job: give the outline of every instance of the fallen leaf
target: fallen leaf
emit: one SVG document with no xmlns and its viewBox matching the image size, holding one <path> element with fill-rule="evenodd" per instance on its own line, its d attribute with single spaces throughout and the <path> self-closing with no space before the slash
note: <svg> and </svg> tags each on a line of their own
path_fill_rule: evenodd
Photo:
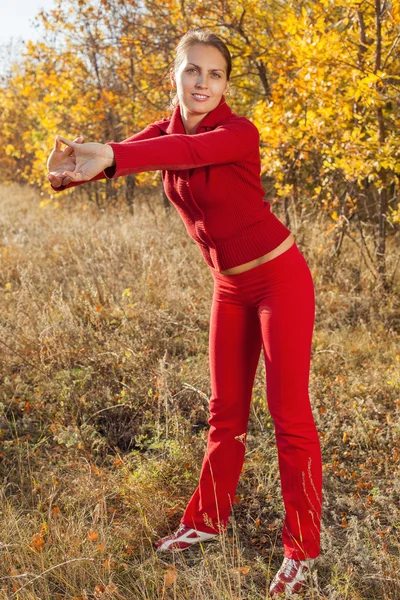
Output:
<svg viewBox="0 0 400 600">
<path fill-rule="evenodd" d="M 95 586 L 94 590 L 94 594 L 95 598 L 101 598 L 103 595 L 105 591 L 105 587 L 102 585 L 99 584 Z"/>
<path fill-rule="evenodd" d="M 133 546 L 129 544 L 128 543 L 125 547 L 125 550 L 126 552 L 129 556 L 133 554 Z"/>
<path fill-rule="evenodd" d="M 42 551 L 45 541 L 42 533 L 37 533 L 32 536 L 31 543 L 30 545 L 35 551 L 40 552 Z"/>
<path fill-rule="evenodd" d="M 87 537 L 88 541 L 97 541 L 98 539 L 98 534 L 96 533 L 91 529 L 90 529 Z"/>
<path fill-rule="evenodd" d="M 168 587 L 176 583 L 177 577 L 177 569 L 175 566 L 171 566 L 168 570 L 164 575 L 164 583 L 166 587 Z"/>
</svg>

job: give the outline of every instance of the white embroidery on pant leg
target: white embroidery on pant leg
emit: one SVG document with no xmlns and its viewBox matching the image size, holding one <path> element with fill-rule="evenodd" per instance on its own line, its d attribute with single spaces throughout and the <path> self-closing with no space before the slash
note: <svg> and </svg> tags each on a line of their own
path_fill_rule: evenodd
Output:
<svg viewBox="0 0 400 600">
<path fill-rule="evenodd" d="M 313 504 L 306 490 L 305 477 L 305 473 L 306 472 L 302 471 L 302 485 L 304 493 L 310 505 L 313 512 L 317 518 L 320 523 L 321 519 L 321 518 L 318 511 Z M 316 491 L 311 472 L 311 461 L 312 461 L 311 457 L 309 457 L 308 466 L 308 472 L 311 484 L 312 487 L 314 491 L 318 502 L 319 502 L 319 499 Z M 314 523 L 314 517 L 313 519 L 313 525 Z"/>
</svg>

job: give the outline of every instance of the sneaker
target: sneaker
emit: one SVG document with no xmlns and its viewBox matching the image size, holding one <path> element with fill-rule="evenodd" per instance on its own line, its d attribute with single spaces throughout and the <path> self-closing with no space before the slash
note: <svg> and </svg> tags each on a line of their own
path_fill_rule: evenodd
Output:
<svg viewBox="0 0 400 600">
<path fill-rule="evenodd" d="M 276 597 L 291 598 L 304 589 L 306 581 L 304 575 L 313 568 L 316 559 L 300 560 L 285 557 L 281 566 L 274 578 L 270 586 L 269 592 L 271 597 Z"/>
<path fill-rule="evenodd" d="M 218 536 L 218 534 L 207 533 L 196 530 L 181 523 L 178 529 L 173 533 L 167 536 L 166 536 L 154 543 L 155 547 L 158 552 L 163 551 L 182 551 L 196 543 L 211 540 Z"/>
</svg>

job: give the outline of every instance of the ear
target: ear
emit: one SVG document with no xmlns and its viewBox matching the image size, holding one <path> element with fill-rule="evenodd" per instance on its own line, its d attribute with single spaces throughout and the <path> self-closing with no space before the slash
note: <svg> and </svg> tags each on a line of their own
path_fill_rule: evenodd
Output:
<svg viewBox="0 0 400 600">
<path fill-rule="evenodd" d="M 231 82 L 227 81 L 224 92 L 224 95 L 229 91 L 230 83 Z"/>
<path fill-rule="evenodd" d="M 173 88 L 176 87 L 176 83 L 174 70 L 172 67 L 170 70 L 170 76 L 171 84 Z"/>
</svg>

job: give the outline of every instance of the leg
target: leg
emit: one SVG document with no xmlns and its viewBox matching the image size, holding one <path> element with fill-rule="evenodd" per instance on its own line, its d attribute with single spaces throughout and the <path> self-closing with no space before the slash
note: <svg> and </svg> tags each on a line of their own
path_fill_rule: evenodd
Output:
<svg viewBox="0 0 400 600">
<path fill-rule="evenodd" d="M 207 447 L 202 466 L 199 484 L 188 504 L 181 521 L 188 526 L 209 533 L 218 533 L 225 529 L 231 509 L 244 459 L 246 437 L 254 379 L 261 350 L 261 334 L 256 307 L 247 308 L 238 301 L 232 289 L 227 296 L 216 285 L 211 312 L 209 341 L 211 388 L 209 428 Z"/>
<path fill-rule="evenodd" d="M 285 557 L 300 560 L 317 557 L 320 553 L 320 522 L 322 499 L 322 464 L 319 440 L 310 404 L 308 389 L 312 338 L 315 308 L 314 288 L 310 271 L 301 251 L 289 255 L 285 264 L 282 258 L 280 271 L 275 273 L 268 292 L 260 302 L 259 311 L 266 368 L 268 406 L 274 422 L 281 482 L 281 487 L 286 513 L 282 535 Z"/>
</svg>

